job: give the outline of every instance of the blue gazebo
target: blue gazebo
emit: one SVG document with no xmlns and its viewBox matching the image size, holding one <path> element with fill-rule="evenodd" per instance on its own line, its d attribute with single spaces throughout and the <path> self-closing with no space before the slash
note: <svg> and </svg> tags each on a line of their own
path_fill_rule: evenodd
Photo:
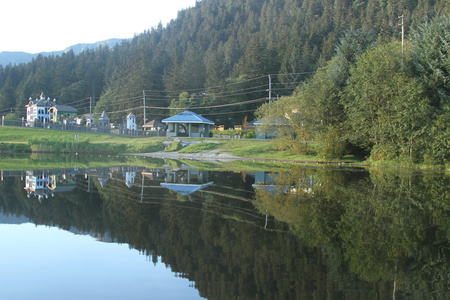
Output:
<svg viewBox="0 0 450 300">
<path fill-rule="evenodd" d="M 210 126 L 215 123 L 193 112 L 189 111 L 184 111 L 176 115 L 162 120 L 162 122 L 167 124 L 166 137 L 208 137 L 210 132 Z"/>
</svg>

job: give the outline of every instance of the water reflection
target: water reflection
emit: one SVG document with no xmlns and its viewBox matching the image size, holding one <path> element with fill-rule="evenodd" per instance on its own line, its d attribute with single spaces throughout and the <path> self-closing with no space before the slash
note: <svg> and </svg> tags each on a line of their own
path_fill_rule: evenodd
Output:
<svg viewBox="0 0 450 300">
<path fill-rule="evenodd" d="M 33 223 L 59 227 L 68 231 L 86 232 L 100 240 L 128 245 L 149 257 L 154 263 L 161 259 L 177 276 L 189 279 L 202 296 L 209 299 L 298 299 L 342 299 L 346 298 L 371 299 L 444 299 L 449 297 L 449 215 L 450 209 L 449 176 L 444 174 L 404 173 L 356 169 L 325 169 L 298 167 L 282 173 L 256 172 L 250 173 L 199 171 L 183 164 L 175 169 L 131 167 L 2 172 L 0 187 L 0 208 L 4 215 L 24 216 Z"/>
<path fill-rule="evenodd" d="M 25 172 L 25 189 L 27 193 L 28 199 L 32 196 L 36 197 L 40 202 L 42 198 L 47 198 L 50 196 L 54 196 L 54 192 L 69 192 L 76 188 L 75 179 L 75 175 L 68 173 L 56 174 L 47 170 L 34 171 L 30 170 Z"/>
</svg>

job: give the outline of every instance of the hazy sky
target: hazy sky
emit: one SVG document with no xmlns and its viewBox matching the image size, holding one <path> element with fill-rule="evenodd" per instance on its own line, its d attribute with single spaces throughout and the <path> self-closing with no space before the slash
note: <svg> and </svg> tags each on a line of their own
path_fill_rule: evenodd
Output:
<svg viewBox="0 0 450 300">
<path fill-rule="evenodd" d="M 51 0 L 15 0 L 13 1 L 5 1 L 1 4 L 0 31 L 0 51 L 20 51 L 32 53 L 62 50 L 69 46 L 80 43 L 91 43 L 112 38 L 129 38 L 155 26 L 161 21 L 164 26 L 172 19 L 176 18 L 178 11 L 189 7 L 195 6 L 196 0 L 82 0 L 73 1 Z"/>
</svg>

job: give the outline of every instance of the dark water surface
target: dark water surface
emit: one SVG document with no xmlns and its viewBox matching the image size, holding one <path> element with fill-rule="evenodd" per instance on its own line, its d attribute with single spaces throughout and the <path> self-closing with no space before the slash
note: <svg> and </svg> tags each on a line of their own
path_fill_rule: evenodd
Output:
<svg viewBox="0 0 450 300">
<path fill-rule="evenodd" d="M 20 171 L 2 171 L 0 185 L 0 273 L 1 299 L 450 299 L 450 178 L 448 174 L 381 170 L 313 168 L 301 166 L 282 173 L 258 172 L 218 172 L 199 170 L 183 165 L 176 169 L 130 167 Z"/>
</svg>

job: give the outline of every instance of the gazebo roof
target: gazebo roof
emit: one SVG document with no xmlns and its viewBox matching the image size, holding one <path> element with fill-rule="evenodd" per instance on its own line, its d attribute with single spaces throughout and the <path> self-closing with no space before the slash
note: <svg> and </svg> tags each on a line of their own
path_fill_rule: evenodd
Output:
<svg viewBox="0 0 450 300">
<path fill-rule="evenodd" d="M 161 187 L 162 186 L 169 189 L 174 191 L 184 196 L 186 196 L 194 193 L 213 184 L 213 182 L 207 182 L 209 183 L 201 184 L 186 184 L 166 183 L 161 183 Z"/>
<path fill-rule="evenodd" d="M 205 124 L 214 125 L 214 122 L 211 121 L 193 112 L 189 111 L 184 111 L 176 115 L 162 120 L 162 122 L 167 123 L 194 123 Z"/>
</svg>

